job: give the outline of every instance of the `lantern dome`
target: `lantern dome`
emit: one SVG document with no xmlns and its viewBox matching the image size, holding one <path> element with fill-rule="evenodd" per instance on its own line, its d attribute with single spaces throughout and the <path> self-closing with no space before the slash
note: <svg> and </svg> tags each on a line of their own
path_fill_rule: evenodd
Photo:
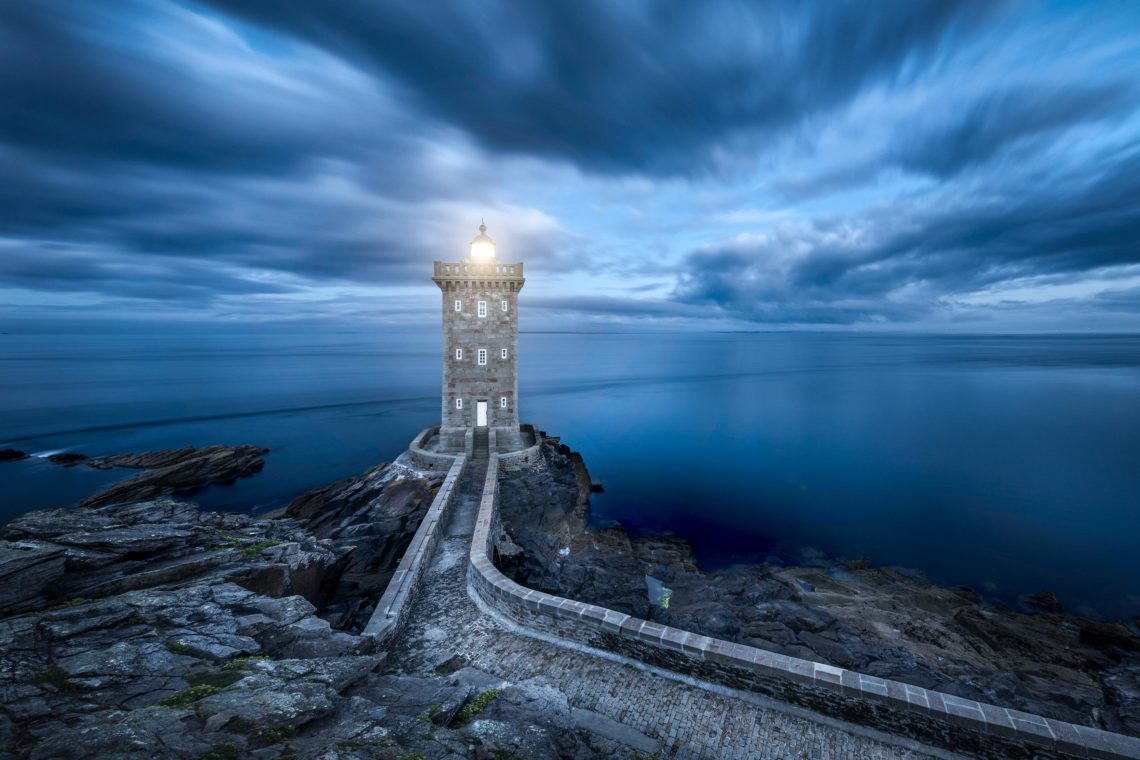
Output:
<svg viewBox="0 0 1140 760">
<path fill-rule="evenodd" d="M 470 246 L 470 256 L 472 260 L 487 259 L 493 259 L 495 256 L 495 243 L 486 233 L 486 226 L 482 222 L 479 227 L 479 235 L 472 239 Z"/>
</svg>

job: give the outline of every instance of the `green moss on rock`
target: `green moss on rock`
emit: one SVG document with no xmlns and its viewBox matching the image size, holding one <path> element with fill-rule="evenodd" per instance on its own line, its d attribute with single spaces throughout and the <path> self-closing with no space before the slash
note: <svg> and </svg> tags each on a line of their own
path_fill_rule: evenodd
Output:
<svg viewBox="0 0 1140 760">
<path fill-rule="evenodd" d="M 174 708 L 188 705 L 215 694 L 220 691 L 220 687 L 202 684 L 190 687 L 163 699 L 158 704 L 162 706 Z"/>
<path fill-rule="evenodd" d="M 464 706 L 459 712 L 457 716 L 457 721 L 460 725 L 468 723 L 485 710 L 490 704 L 500 693 L 500 689 L 489 689 L 480 693 Z"/>
</svg>

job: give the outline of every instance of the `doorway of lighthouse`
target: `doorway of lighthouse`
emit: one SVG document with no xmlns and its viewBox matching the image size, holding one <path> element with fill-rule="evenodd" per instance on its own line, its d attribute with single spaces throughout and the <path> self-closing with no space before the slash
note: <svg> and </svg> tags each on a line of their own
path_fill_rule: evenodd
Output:
<svg viewBox="0 0 1140 760">
<path fill-rule="evenodd" d="M 487 417 L 488 403 L 485 401 L 477 401 L 476 408 L 476 426 L 481 427 L 486 427 L 488 424 Z"/>
</svg>

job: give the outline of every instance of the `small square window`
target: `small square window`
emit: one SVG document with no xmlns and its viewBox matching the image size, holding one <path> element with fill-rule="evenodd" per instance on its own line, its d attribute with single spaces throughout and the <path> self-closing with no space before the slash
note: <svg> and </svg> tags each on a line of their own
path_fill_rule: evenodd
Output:
<svg viewBox="0 0 1140 760">
<path fill-rule="evenodd" d="M 478 301 L 477 312 L 479 317 L 487 317 L 487 301 Z"/>
<path fill-rule="evenodd" d="M 487 349 L 478 349 L 478 365 L 487 365 Z"/>
<path fill-rule="evenodd" d="M 462 409 L 463 407 L 463 402 L 462 398 L 457 398 L 455 402 L 456 404 L 456 409 Z"/>
<path fill-rule="evenodd" d="M 508 301 L 506 300 L 502 300 L 501 303 L 501 309 L 503 312 L 507 312 L 509 307 L 508 306 Z"/>
<path fill-rule="evenodd" d="M 500 400 L 500 407 L 503 408 L 507 408 L 507 397 L 501 397 Z"/>
<path fill-rule="evenodd" d="M 510 274 L 514 274 L 515 272 L 515 267 L 511 266 L 513 267 L 508 268 L 510 269 Z"/>
<path fill-rule="evenodd" d="M 459 348 L 455 349 L 455 359 L 458 360 L 462 360 L 463 358 L 463 350 L 462 348 Z"/>
<path fill-rule="evenodd" d="M 458 299 L 454 301 L 454 311 L 458 312 L 462 312 L 462 300 Z"/>
<path fill-rule="evenodd" d="M 506 348 L 502 348 L 501 351 L 501 358 L 503 359 L 507 359 L 508 357 L 508 349 Z"/>
</svg>

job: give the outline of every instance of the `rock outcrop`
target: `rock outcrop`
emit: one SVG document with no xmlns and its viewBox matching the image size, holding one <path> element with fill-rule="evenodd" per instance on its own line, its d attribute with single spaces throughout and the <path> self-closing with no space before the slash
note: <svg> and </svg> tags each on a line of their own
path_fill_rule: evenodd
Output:
<svg viewBox="0 0 1140 760">
<path fill-rule="evenodd" d="M 210 484 L 229 483 L 260 471 L 264 465 L 263 455 L 269 450 L 257 446 L 249 445 L 230 446 L 215 445 L 204 447 L 191 447 L 140 454 L 122 454 L 88 460 L 87 465 L 99 469 L 118 467 L 146 470 L 139 475 L 112 485 L 83 501 L 80 506 L 93 507 L 130 501 L 153 499 L 161 496 L 189 494 Z"/>
<path fill-rule="evenodd" d="M 6 448 L 4 449 L 0 449 L 0 462 L 13 461 L 18 461 L 28 458 L 28 454 L 23 451 L 11 448 Z"/>
<path fill-rule="evenodd" d="M 874 566 L 866 560 L 842 562 L 810 550 L 800 566 L 741 565 L 715 572 L 701 572 L 696 565 L 690 545 L 676 536 L 631 536 L 619 525 L 591 531 L 588 526 L 588 497 L 592 483 L 581 459 L 556 439 L 546 438 L 542 446 L 547 467 L 505 475 L 501 483 L 501 514 L 507 550 L 500 552 L 499 567 L 520 583 L 539 590 L 592 603 L 687 630 L 1073 722 L 1140 736 L 1140 637 L 1122 623 L 1091 621 L 1063 614 L 1054 595 L 1042 592 L 1021 600 L 1035 615 L 981 602 L 981 597 L 969 589 L 940 587 L 913 570 Z M 645 575 L 660 579 L 672 592 L 667 610 L 649 603 Z"/>
<path fill-rule="evenodd" d="M 65 467 L 72 467 L 88 459 L 87 455 L 76 452 L 64 452 L 49 455 L 48 460 L 53 463 Z"/>
<path fill-rule="evenodd" d="M 160 500 L 90 509 L 52 510 L 29 513 L 14 520 L 0 531 L 0 575 L 8 592 L 0 598 L 0 614 L 18 613 L 81 599 L 94 599 L 170 583 L 196 582 L 208 578 L 234 583 L 278 596 L 300 594 L 317 604 L 329 593 L 315 578 L 324 578 L 342 557 L 326 542 L 322 542 L 290 521 L 263 521 L 244 514 L 204 512 L 188 501 Z"/>
<path fill-rule="evenodd" d="M 398 464 L 376 466 L 362 474 L 306 493 L 276 515 L 295 519 L 311 534 L 328 542 L 343 558 L 336 568 L 336 584 L 320 609 L 320 614 L 337 628 L 355 633 L 363 629 L 442 483 L 443 474 L 422 473 Z"/>
<path fill-rule="evenodd" d="M 370 640 L 338 629 L 319 613 L 349 627 L 363 609 L 362 599 L 385 585 L 384 569 L 398 559 L 438 485 L 436 478 L 392 465 L 303 496 L 276 519 L 204 512 L 189 502 L 164 499 L 86 509 L 26 513 L 0 532 L 0 756 L 38 759 L 305 757 L 345 758 L 468 757 L 592 757 L 600 741 L 609 755 L 632 756 L 581 729 L 564 700 L 556 704 L 538 687 L 505 684 L 480 670 L 443 663 L 434 676 L 402 674 Z M 352 600 L 341 606 L 342 591 Z"/>
</svg>

